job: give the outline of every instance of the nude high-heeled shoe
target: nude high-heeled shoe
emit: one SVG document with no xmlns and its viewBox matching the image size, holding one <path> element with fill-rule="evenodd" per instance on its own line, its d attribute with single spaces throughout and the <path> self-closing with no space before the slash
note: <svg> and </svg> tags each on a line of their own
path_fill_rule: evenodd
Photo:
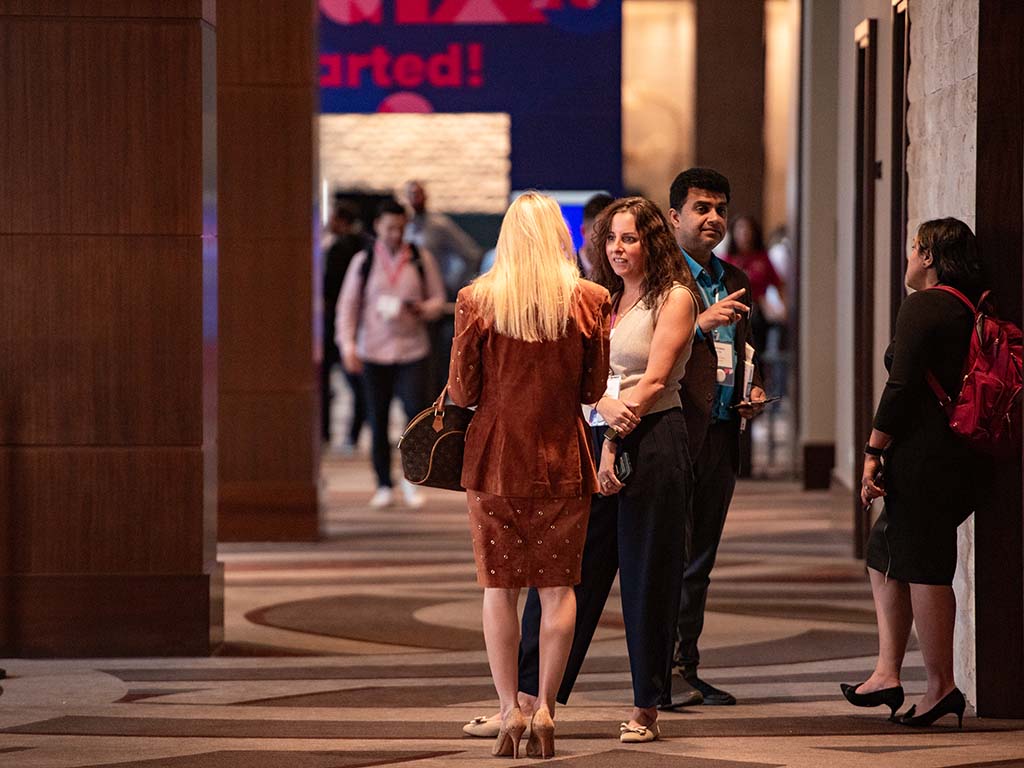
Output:
<svg viewBox="0 0 1024 768">
<path fill-rule="evenodd" d="M 503 717 L 501 723 L 492 752 L 492 756 L 518 758 L 520 741 L 527 726 L 526 721 L 519 708 L 515 708 Z"/>
<path fill-rule="evenodd" d="M 544 707 L 535 712 L 531 721 L 530 734 L 527 744 L 527 756 L 531 758 L 538 758 L 545 759 L 554 757 L 554 724 L 549 711 Z"/>
</svg>

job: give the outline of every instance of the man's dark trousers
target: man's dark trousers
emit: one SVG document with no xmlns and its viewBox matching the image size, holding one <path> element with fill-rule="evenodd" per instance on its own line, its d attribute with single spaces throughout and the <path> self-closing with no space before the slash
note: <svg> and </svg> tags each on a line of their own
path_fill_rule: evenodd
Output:
<svg viewBox="0 0 1024 768">
<path fill-rule="evenodd" d="M 736 484 L 736 472 L 733 458 L 737 436 L 736 424 L 732 422 L 713 422 L 709 427 L 703 443 L 694 461 L 693 530 L 691 544 L 691 554 L 684 571 L 679 612 L 674 663 L 685 668 L 696 667 L 700 659 L 697 644 L 703 629 L 705 608 L 711 571 L 714 565 L 727 513 Z"/>
</svg>

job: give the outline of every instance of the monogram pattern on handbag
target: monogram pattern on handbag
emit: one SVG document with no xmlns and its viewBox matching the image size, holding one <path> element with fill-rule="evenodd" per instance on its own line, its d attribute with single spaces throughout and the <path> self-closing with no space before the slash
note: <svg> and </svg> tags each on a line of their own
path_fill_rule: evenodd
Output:
<svg viewBox="0 0 1024 768">
<path fill-rule="evenodd" d="M 474 412 L 469 409 L 444 403 L 447 385 L 438 400 L 430 407 L 421 412 L 410 421 L 398 443 L 405 478 L 413 484 L 458 491 L 464 490 L 461 480 L 466 431 Z"/>
</svg>

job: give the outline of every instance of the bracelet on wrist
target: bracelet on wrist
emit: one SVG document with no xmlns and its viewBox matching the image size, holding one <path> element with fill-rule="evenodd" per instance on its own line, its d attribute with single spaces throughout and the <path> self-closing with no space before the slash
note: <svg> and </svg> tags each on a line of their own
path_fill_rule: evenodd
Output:
<svg viewBox="0 0 1024 768">
<path fill-rule="evenodd" d="M 613 427 L 609 427 L 605 432 L 603 436 L 605 440 L 609 441 L 614 443 L 619 441 L 621 437 L 621 433 Z"/>
<path fill-rule="evenodd" d="M 869 443 L 864 446 L 864 452 L 866 455 L 879 458 L 883 456 L 884 452 L 883 448 L 873 446 Z"/>
</svg>

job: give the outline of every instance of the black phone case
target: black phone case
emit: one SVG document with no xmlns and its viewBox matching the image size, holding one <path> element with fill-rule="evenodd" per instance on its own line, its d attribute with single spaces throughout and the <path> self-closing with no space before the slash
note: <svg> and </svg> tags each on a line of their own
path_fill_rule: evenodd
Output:
<svg viewBox="0 0 1024 768">
<path fill-rule="evenodd" d="M 628 478 L 632 470 L 631 462 L 627 453 L 623 452 L 618 455 L 615 465 L 615 475 L 617 480 L 622 483 Z"/>
</svg>

